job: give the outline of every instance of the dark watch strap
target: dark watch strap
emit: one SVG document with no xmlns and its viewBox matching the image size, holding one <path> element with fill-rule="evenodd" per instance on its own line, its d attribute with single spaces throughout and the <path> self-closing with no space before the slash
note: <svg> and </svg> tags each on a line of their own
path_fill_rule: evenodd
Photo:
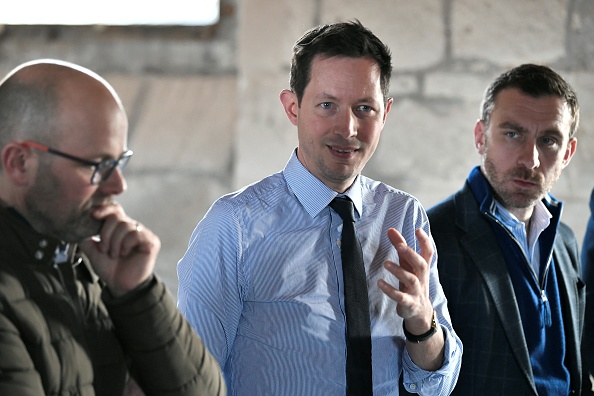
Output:
<svg viewBox="0 0 594 396">
<path fill-rule="evenodd" d="M 406 338 L 409 342 L 418 343 L 426 340 L 436 333 L 437 330 L 436 313 L 434 309 L 430 329 L 426 332 L 420 335 L 415 335 L 407 331 L 404 321 L 403 322 L 403 330 Z"/>
</svg>

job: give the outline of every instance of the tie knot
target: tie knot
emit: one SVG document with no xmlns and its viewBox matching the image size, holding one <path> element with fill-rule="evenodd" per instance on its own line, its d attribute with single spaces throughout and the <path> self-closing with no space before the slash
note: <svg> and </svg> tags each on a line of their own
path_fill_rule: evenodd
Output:
<svg viewBox="0 0 594 396">
<path fill-rule="evenodd" d="M 353 222 L 355 221 L 354 214 L 354 207 L 353 203 L 349 198 L 343 197 L 336 197 L 329 203 L 330 207 L 338 213 L 344 222 L 346 221 Z"/>
</svg>

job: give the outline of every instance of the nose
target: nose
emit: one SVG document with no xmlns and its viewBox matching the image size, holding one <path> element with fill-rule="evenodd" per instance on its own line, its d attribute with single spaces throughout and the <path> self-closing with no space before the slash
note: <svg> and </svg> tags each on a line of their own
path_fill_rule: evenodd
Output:
<svg viewBox="0 0 594 396">
<path fill-rule="evenodd" d="M 540 154 L 537 146 L 535 142 L 527 142 L 521 147 L 521 152 L 518 158 L 519 164 L 529 169 L 534 169 L 540 167 L 540 161 L 539 156 Z"/>
<path fill-rule="evenodd" d="M 357 135 L 358 125 L 358 119 L 349 108 L 347 111 L 340 112 L 337 117 L 334 133 L 340 135 L 345 138 L 353 137 Z"/>
<path fill-rule="evenodd" d="M 107 179 L 100 183 L 100 189 L 107 195 L 118 195 L 124 192 L 127 188 L 127 184 L 122 172 L 119 168 L 116 168 Z"/>
</svg>

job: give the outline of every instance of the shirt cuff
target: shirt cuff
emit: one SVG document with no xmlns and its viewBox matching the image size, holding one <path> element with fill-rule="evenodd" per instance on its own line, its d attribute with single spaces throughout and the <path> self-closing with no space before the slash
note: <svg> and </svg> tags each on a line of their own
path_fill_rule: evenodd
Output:
<svg viewBox="0 0 594 396">
<path fill-rule="evenodd" d="M 444 361 L 441 367 L 434 371 L 427 371 L 417 366 L 413 361 L 409 354 L 407 349 L 404 350 L 403 363 L 403 381 L 405 389 L 412 393 L 435 395 L 441 394 L 444 380 L 447 376 L 453 376 L 457 371 L 455 362 L 459 360 L 455 358 L 460 352 L 455 338 L 449 330 L 440 324 L 444 335 L 444 341 L 445 345 L 444 352 Z M 447 382 L 456 382 L 452 380 Z"/>
</svg>

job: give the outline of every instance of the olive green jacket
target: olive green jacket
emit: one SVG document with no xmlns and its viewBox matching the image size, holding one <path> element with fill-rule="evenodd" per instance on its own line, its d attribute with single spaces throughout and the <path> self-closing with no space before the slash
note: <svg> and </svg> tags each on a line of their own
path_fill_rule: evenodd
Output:
<svg viewBox="0 0 594 396">
<path fill-rule="evenodd" d="M 37 233 L 13 210 L 0 207 L 0 395 L 96 395 L 107 396 L 122 395 L 129 376 L 133 377 L 147 395 L 225 395 L 225 385 L 218 364 L 176 308 L 174 300 L 161 281 L 154 276 L 137 290 L 121 298 L 112 298 L 92 270 L 86 258 L 73 250 L 69 262 L 53 266 L 53 256 L 59 241 Z"/>
</svg>

